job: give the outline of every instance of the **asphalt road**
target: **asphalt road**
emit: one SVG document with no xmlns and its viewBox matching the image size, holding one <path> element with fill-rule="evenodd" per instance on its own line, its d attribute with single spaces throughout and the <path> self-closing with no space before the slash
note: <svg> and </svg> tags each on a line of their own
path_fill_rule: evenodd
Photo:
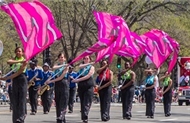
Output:
<svg viewBox="0 0 190 123">
<path fill-rule="evenodd" d="M 121 105 L 120 103 L 112 103 L 111 107 L 111 111 L 110 115 L 111 117 L 110 121 L 107 122 L 110 123 L 158 123 L 190 123 L 190 106 L 177 106 L 177 104 L 172 104 L 172 110 L 171 114 L 173 114 L 169 117 L 165 117 L 163 111 L 163 105 L 161 104 L 156 104 L 155 116 L 154 119 L 152 119 L 146 118 L 145 113 L 145 104 L 137 104 L 137 103 L 133 105 L 132 114 L 132 119 L 130 120 L 123 120 L 122 118 Z M 38 106 L 38 111 L 36 115 L 29 115 L 30 111 L 28 110 L 28 114 L 25 120 L 25 123 L 56 123 L 55 111 L 55 107 L 52 107 L 50 113 L 48 114 L 43 114 L 42 107 Z M 12 123 L 12 114 L 9 110 L 9 106 L 7 105 L 0 105 L 0 123 Z M 79 103 L 75 103 L 74 112 L 71 114 L 67 113 L 66 116 L 67 123 L 82 123 L 82 122 L 80 118 L 80 108 Z M 93 104 L 90 111 L 89 118 L 89 123 L 98 123 L 102 122 L 100 118 L 100 111 L 99 104 Z M 29 105 L 28 109 L 30 109 Z"/>
</svg>

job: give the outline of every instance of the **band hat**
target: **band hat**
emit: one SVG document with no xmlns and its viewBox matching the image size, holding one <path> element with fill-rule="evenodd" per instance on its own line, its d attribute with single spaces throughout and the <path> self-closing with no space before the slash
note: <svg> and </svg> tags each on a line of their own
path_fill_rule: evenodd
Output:
<svg viewBox="0 0 190 123">
<path fill-rule="evenodd" d="M 35 62 L 31 60 L 29 63 L 30 64 L 37 64 Z"/>
<path fill-rule="evenodd" d="M 48 63 L 44 63 L 43 67 L 46 66 L 50 68 L 49 64 Z"/>
<path fill-rule="evenodd" d="M 38 62 L 38 60 L 36 59 L 32 59 L 32 61 L 31 59 L 29 63 L 32 64 L 36 65 Z"/>
</svg>

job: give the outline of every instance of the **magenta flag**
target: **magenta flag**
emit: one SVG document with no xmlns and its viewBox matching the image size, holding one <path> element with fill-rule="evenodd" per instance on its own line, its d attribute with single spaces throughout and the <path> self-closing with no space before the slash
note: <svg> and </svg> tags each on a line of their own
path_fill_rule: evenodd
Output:
<svg viewBox="0 0 190 123">
<path fill-rule="evenodd" d="M 115 54 L 118 55 L 127 56 L 131 56 L 132 52 L 134 53 L 133 51 L 133 47 L 132 49 L 130 48 L 132 43 L 131 43 L 132 41 L 131 40 L 130 31 L 126 23 L 125 24 L 125 20 L 121 17 L 118 17 L 116 22 L 115 25 L 119 25 L 116 27 L 119 29 L 118 34 L 118 36 L 116 40 L 113 44 L 109 45 L 111 46 L 105 49 L 100 51 L 97 56 L 96 61 L 97 62 L 104 58 L 105 56 L 109 56 L 109 62 L 111 63 Z M 127 51 L 128 49 L 128 53 Z"/>
<path fill-rule="evenodd" d="M 155 65 L 158 69 L 167 58 L 170 54 L 165 54 L 162 52 L 161 51 L 160 47 L 162 46 L 158 44 L 160 43 L 157 43 L 157 41 L 148 37 L 149 36 L 145 34 L 141 37 L 144 38 L 145 38 L 147 45 L 146 50 L 145 48 L 145 53 L 151 60 Z"/>
<path fill-rule="evenodd" d="M 9 15 L 13 21 L 16 28 L 18 34 L 21 40 L 25 53 L 26 60 L 30 59 L 45 49 L 50 45 L 54 43 L 55 40 L 57 40 L 62 37 L 62 34 L 56 26 L 55 23 L 54 18 L 50 9 L 39 1 L 35 1 L 31 2 L 25 2 L 15 3 L 11 3 L 1 6 L 1 9 Z"/>
<path fill-rule="evenodd" d="M 113 44 L 118 37 L 118 33 L 120 33 L 120 29 L 119 31 L 118 27 L 120 24 L 119 17 L 108 13 L 103 12 L 99 12 L 95 11 L 93 13 L 97 22 L 98 26 L 98 42 L 97 42 L 92 46 L 90 47 L 81 54 L 74 59 L 70 64 L 71 64 L 81 59 L 86 56 L 100 51 L 107 48 L 108 47 Z"/>
<path fill-rule="evenodd" d="M 146 41 L 142 39 L 137 33 L 133 32 L 129 33 L 131 34 L 131 38 L 134 46 L 136 50 L 136 53 L 137 51 L 139 55 L 140 53 L 140 55 L 144 54 L 145 50 L 145 49 L 147 46 L 146 42 L 144 42 Z"/>
<path fill-rule="evenodd" d="M 178 56 L 178 52 L 180 51 L 175 50 L 173 53 L 171 58 L 169 62 L 168 69 L 168 73 L 172 73 L 171 72 L 175 66 L 177 62 Z"/>
<path fill-rule="evenodd" d="M 138 57 L 142 55 L 143 53 L 144 55 L 144 49 L 145 51 L 146 44 L 139 35 L 134 32 L 130 32 L 130 36 L 131 40 L 129 41 L 125 40 L 124 43 L 124 44 L 121 49 L 117 52 L 117 55 L 128 57 L 132 57 L 133 58 L 138 59 Z"/>
<path fill-rule="evenodd" d="M 113 43 L 112 41 L 114 40 L 110 40 L 114 37 L 117 38 L 117 25 L 115 25 L 115 21 L 117 21 L 116 18 L 117 20 L 118 16 L 110 14 L 111 13 L 101 12 L 93 11 L 93 14 L 96 20 L 98 27 L 98 40 L 103 43 L 104 43 L 105 46 L 108 46 L 112 44 Z"/>
<path fill-rule="evenodd" d="M 154 29 L 150 30 L 152 31 L 146 32 L 144 35 L 140 36 L 145 40 L 146 40 L 147 47 L 145 49 L 146 55 L 149 56 L 149 57 L 156 66 L 158 68 L 163 64 L 174 51 L 178 51 L 179 47 L 178 43 L 167 34 L 164 32 L 160 30 Z M 176 57 L 173 57 L 174 62 L 176 60 L 177 60 Z M 170 69 L 172 68 L 172 65 L 169 65 L 171 66 Z M 173 62 L 171 63 L 172 64 L 173 64 Z"/>
<path fill-rule="evenodd" d="M 101 51 L 103 49 L 107 48 L 107 45 L 109 44 L 104 44 L 107 42 L 103 42 L 103 43 L 100 41 L 97 42 L 92 46 L 86 50 L 81 54 L 74 59 L 72 61 L 70 64 L 74 64 L 73 63 L 78 61 L 85 57 L 86 56 L 94 54 L 93 53 Z M 115 38 L 116 37 L 112 36 L 109 41 L 110 42 L 114 42 L 115 40 Z"/>
</svg>

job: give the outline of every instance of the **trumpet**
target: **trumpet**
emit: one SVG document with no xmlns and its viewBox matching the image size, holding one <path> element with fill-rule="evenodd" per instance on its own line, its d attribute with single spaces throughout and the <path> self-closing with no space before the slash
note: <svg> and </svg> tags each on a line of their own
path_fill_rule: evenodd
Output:
<svg viewBox="0 0 190 123">
<path fill-rule="evenodd" d="M 41 96 L 46 90 L 50 90 L 50 86 L 46 84 L 44 85 L 40 88 L 40 91 L 38 91 L 38 95 Z"/>
<path fill-rule="evenodd" d="M 35 79 L 38 75 L 38 71 L 32 79 L 30 79 L 28 86 L 28 90 L 31 86 L 35 86 L 34 78 Z"/>
</svg>

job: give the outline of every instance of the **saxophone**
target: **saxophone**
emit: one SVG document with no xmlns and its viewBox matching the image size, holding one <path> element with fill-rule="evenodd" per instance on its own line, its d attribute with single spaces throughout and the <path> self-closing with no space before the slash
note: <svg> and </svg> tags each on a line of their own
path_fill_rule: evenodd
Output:
<svg viewBox="0 0 190 123">
<path fill-rule="evenodd" d="M 29 80 L 31 81 L 28 82 L 28 90 L 31 86 L 35 86 L 34 78 L 35 79 L 38 75 L 38 71 L 33 78 Z"/>
<path fill-rule="evenodd" d="M 38 92 L 38 95 L 41 96 L 46 90 L 50 90 L 50 86 L 46 84 L 44 84 L 40 89 Z M 53 78 L 52 75 L 45 81 L 51 80 Z"/>
<path fill-rule="evenodd" d="M 41 96 L 46 90 L 50 90 L 50 86 L 46 84 L 44 85 L 40 88 L 40 91 L 38 91 L 38 95 Z"/>
</svg>

